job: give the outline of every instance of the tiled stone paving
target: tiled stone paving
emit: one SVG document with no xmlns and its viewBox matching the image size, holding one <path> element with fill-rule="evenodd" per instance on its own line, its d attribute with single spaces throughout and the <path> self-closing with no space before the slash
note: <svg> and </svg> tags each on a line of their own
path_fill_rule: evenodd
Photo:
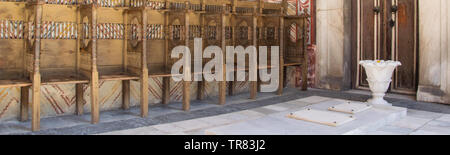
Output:
<svg viewBox="0 0 450 155">
<path fill-rule="evenodd" d="M 30 122 L 20 122 L 16 121 L 0 122 L 0 134 L 62 134 L 66 135 L 79 134 L 117 134 L 158 135 L 162 134 L 167 135 L 198 135 L 205 134 L 205 129 L 260 118 L 271 114 L 288 110 L 294 108 L 303 107 L 333 99 L 342 99 L 358 101 L 364 101 L 368 99 L 368 95 L 351 92 L 343 92 L 312 89 L 308 91 L 300 91 L 296 89 L 286 89 L 284 96 L 277 96 L 272 93 L 259 93 L 257 101 L 247 99 L 249 94 L 243 94 L 227 97 L 227 104 L 223 106 L 215 104 L 218 99 L 212 98 L 202 101 L 192 101 L 190 112 L 181 111 L 181 103 L 172 103 L 168 105 L 157 105 L 149 107 L 149 118 L 139 118 L 139 106 L 126 111 L 120 110 L 101 112 L 101 123 L 96 125 L 89 124 L 91 115 L 75 116 L 76 115 L 45 118 L 41 119 L 41 126 L 42 130 L 38 132 L 30 132 Z M 406 117 L 384 126 L 375 131 L 365 134 L 374 135 L 380 135 L 450 134 L 450 106 L 440 104 L 417 102 L 411 99 L 397 98 L 391 98 L 388 95 L 387 100 L 397 106 L 409 108 Z M 299 100 L 296 102 L 288 102 L 293 100 Z"/>
</svg>

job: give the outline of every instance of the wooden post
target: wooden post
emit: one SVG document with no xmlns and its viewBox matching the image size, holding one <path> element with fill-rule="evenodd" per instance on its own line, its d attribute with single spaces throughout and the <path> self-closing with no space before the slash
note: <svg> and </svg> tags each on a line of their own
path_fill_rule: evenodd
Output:
<svg viewBox="0 0 450 155">
<path fill-rule="evenodd" d="M 91 88 L 91 123 L 94 124 L 98 124 L 99 122 L 99 113 L 100 115 L 99 108 L 98 98 L 99 96 L 99 75 L 97 67 L 97 38 L 96 33 L 97 29 L 96 24 L 97 26 L 97 15 L 96 17 L 97 11 L 97 7 L 96 5 L 92 5 L 92 13 L 91 11 L 92 20 L 91 22 L 92 30 L 90 33 L 92 41 L 92 49 L 91 58 L 92 64 L 91 69 L 92 73 L 91 74 L 91 80 L 90 84 Z"/>
<path fill-rule="evenodd" d="M 227 75 L 226 68 L 226 55 L 224 55 L 222 60 L 223 72 L 222 70 L 223 77 L 222 81 L 219 81 L 219 103 L 220 105 L 224 105 L 226 102 L 226 73 Z M 225 11 L 226 5 L 223 5 L 224 11 L 221 16 L 221 22 L 222 20 L 221 27 L 221 47 L 223 52 L 221 53 L 225 53 L 226 49 L 226 29 L 226 20 Z"/>
<path fill-rule="evenodd" d="M 33 75 L 32 94 L 32 131 L 39 131 L 40 129 L 40 92 L 41 80 L 41 76 L 39 72 L 35 72 Z"/>
<path fill-rule="evenodd" d="M 237 1 L 239 0 L 231 0 L 232 6 L 232 12 L 235 13 L 236 13 L 236 9 Z"/>
<path fill-rule="evenodd" d="M 130 80 L 124 80 L 123 82 L 122 80 L 122 85 L 123 99 L 123 103 L 122 107 L 124 110 L 128 110 L 129 109 L 130 101 Z"/>
<path fill-rule="evenodd" d="M 306 20 L 305 18 L 301 18 L 302 22 L 302 51 L 304 56 L 304 60 L 302 64 L 302 80 L 303 78 L 302 85 L 302 90 L 305 91 L 308 89 L 308 60 L 307 43 L 306 38 L 307 33 L 306 31 L 307 27 Z"/>
<path fill-rule="evenodd" d="M 81 57 L 81 49 L 80 51 L 81 43 L 81 39 L 77 38 L 76 43 L 76 74 L 79 75 L 80 73 Z M 77 9 L 77 13 L 76 17 L 77 21 L 77 32 L 80 33 L 82 32 L 82 27 L 83 27 L 81 19 L 81 9 L 79 6 Z M 79 37 L 81 37 L 80 35 Z"/>
<path fill-rule="evenodd" d="M 281 95 L 283 94 L 284 84 L 284 32 L 285 34 L 284 25 L 284 18 L 281 14 L 279 21 L 280 19 L 280 29 L 279 38 L 280 42 L 279 55 L 279 84 L 278 88 L 277 95 Z M 281 11 L 283 15 L 284 8 L 283 6 L 281 9 Z"/>
<path fill-rule="evenodd" d="M 141 16 L 142 14 L 142 27 L 141 36 L 142 42 L 141 61 L 141 65 L 142 71 L 141 69 L 140 83 L 141 87 L 140 91 L 141 99 L 141 117 L 147 117 L 148 115 L 148 77 L 147 58 L 147 47 L 145 35 L 147 33 L 145 32 L 147 24 L 147 14 L 145 9 L 142 9 Z"/>
<path fill-rule="evenodd" d="M 39 131 L 40 129 L 40 90 L 41 84 L 40 63 L 40 47 L 41 41 L 40 37 L 41 33 L 42 8 L 42 4 L 40 1 L 35 7 L 35 25 L 35 47 L 33 52 L 34 56 L 33 71 L 31 79 L 32 81 L 32 131 Z"/>
<path fill-rule="evenodd" d="M 29 102 L 29 91 L 30 87 L 21 87 L 21 97 L 20 114 L 20 121 L 22 121 L 23 122 L 28 120 L 28 116 Z"/>
<path fill-rule="evenodd" d="M 257 17 L 255 12 L 252 16 L 253 20 L 253 29 L 252 34 L 253 32 L 253 39 L 252 37 L 253 42 L 253 46 L 256 47 L 257 47 L 257 31 L 256 33 L 257 27 Z M 258 81 L 250 81 L 250 99 L 256 99 L 258 88 Z M 249 71 L 255 69 L 257 70 L 258 67 L 254 68 L 249 68 Z M 253 59 L 253 58 L 249 57 L 249 62 L 254 60 Z M 256 12 L 256 7 L 255 7 L 254 11 Z M 256 71 L 256 78 L 258 73 Z M 258 64 L 255 65 L 258 66 Z M 257 55 L 256 56 L 257 58 Z"/>
<path fill-rule="evenodd" d="M 164 77 L 163 80 L 163 86 L 162 91 L 163 89 L 162 96 L 162 104 L 168 104 L 170 100 L 170 77 Z"/>
<path fill-rule="evenodd" d="M 30 74 L 29 70 L 27 69 L 29 65 L 27 62 L 28 61 L 27 56 L 28 51 L 30 47 L 28 45 L 29 39 L 31 39 L 29 35 L 24 35 L 23 38 L 23 47 L 26 47 L 24 48 L 23 48 L 21 56 L 22 56 L 22 61 L 25 63 L 22 63 L 22 68 L 24 68 L 22 72 L 23 74 L 29 76 Z M 29 32 L 31 24 L 26 24 L 23 26 L 24 30 L 23 32 L 24 34 L 28 34 L 31 32 Z M 25 23 L 29 23 L 29 11 L 26 11 L 25 9 L 23 18 L 25 19 L 24 22 Z"/>
<path fill-rule="evenodd" d="M 99 105 L 98 101 L 99 91 L 99 80 L 98 71 L 94 71 L 92 72 L 91 87 L 91 123 L 94 124 L 98 124 L 99 122 Z"/>
<path fill-rule="evenodd" d="M 189 111 L 190 109 L 190 82 L 191 84 L 190 78 L 187 82 L 184 78 L 183 80 L 183 110 L 185 111 Z M 188 7 L 186 7 L 185 13 L 186 11 L 185 18 L 185 41 L 185 46 L 189 47 L 189 12 Z M 188 62 L 188 59 L 185 59 L 184 65 L 183 67 L 185 68 L 184 71 L 185 76 L 189 77 L 191 76 L 186 74 L 191 74 L 191 66 L 187 64 L 190 64 L 190 62 Z M 189 6 L 189 2 L 185 2 L 186 6 L 188 6 Z"/>
<path fill-rule="evenodd" d="M 127 32 L 127 33 L 122 34 L 124 35 L 123 44 L 123 53 L 122 51 L 123 57 L 123 64 L 124 72 L 128 72 L 128 29 L 129 29 L 128 24 L 128 18 L 129 10 L 124 10 L 123 17 L 123 23 L 127 23 L 125 24 L 124 25 L 124 32 Z"/>
<path fill-rule="evenodd" d="M 183 81 L 183 110 L 185 111 L 189 111 L 190 109 L 190 81 Z"/>
<path fill-rule="evenodd" d="M 141 82 L 141 91 L 140 89 L 141 95 L 141 117 L 147 117 L 148 115 L 148 81 L 148 71 L 147 69 L 143 69 L 142 72 L 142 74 L 140 78 Z"/>
<path fill-rule="evenodd" d="M 202 77 L 202 81 L 198 81 L 197 84 L 198 82 L 197 91 L 197 100 L 203 100 L 205 95 L 205 91 L 204 93 L 205 87 L 205 82 Z"/>
<path fill-rule="evenodd" d="M 197 100 L 203 100 L 205 96 L 205 86 L 206 84 L 204 80 L 203 74 L 203 70 L 199 71 L 201 72 L 196 72 L 194 69 L 195 74 L 202 74 L 199 76 L 202 76 L 201 81 L 198 81 L 197 84 Z M 204 25 L 204 22 L 205 18 L 201 13 L 201 17 L 200 23 L 201 27 L 205 27 L 205 26 L 207 23 Z M 205 39 L 207 38 L 203 38 L 202 41 L 202 48 L 201 46 L 202 52 L 205 48 Z M 197 61 L 194 53 L 194 64 L 198 62 L 195 62 L 196 61 Z M 201 61 L 203 58 L 203 53 L 201 53 Z M 202 60 L 201 63 L 201 64 L 203 68 L 204 64 Z M 203 7 L 203 1 L 201 1 L 202 9 Z M 197 76 L 199 75 L 195 75 L 193 76 Z M 195 46 L 194 49 L 195 51 Z M 204 29 L 203 31 L 205 31 Z"/>
<path fill-rule="evenodd" d="M 236 38 L 236 29 L 237 27 L 235 23 L 235 15 L 232 14 L 231 17 L 232 34 L 232 46 L 235 46 Z M 234 79 L 234 80 L 229 82 L 228 94 L 229 96 L 233 96 L 235 92 L 236 75 L 236 71 L 234 71 L 232 72 Z M 234 6 L 236 1 L 234 0 L 232 0 L 233 4 L 232 9 L 233 13 L 235 13 L 235 6 Z M 234 59 L 234 56 L 233 57 Z"/>
<path fill-rule="evenodd" d="M 164 65 L 163 72 L 166 73 L 167 73 L 169 69 L 168 65 L 169 49 L 169 37 L 168 35 L 170 32 L 168 24 L 169 20 L 169 15 L 170 14 L 166 13 L 164 15 L 164 28 L 165 34 L 168 34 L 165 37 L 165 44 L 164 51 L 165 49 L 164 56 Z M 162 104 L 168 104 L 170 100 L 170 77 L 163 77 L 162 94 Z M 167 2 L 166 5 L 169 5 Z"/>
<path fill-rule="evenodd" d="M 83 84 L 77 84 L 75 85 L 76 93 L 76 114 L 78 115 L 82 115 L 84 111 L 84 93 Z M 76 48 L 76 74 L 78 75 L 80 74 L 81 56 L 80 44 L 81 39 L 77 39 Z M 77 11 L 77 32 L 82 32 L 81 10 L 78 6 Z"/>
<path fill-rule="evenodd" d="M 84 108 L 84 93 L 83 84 L 76 84 L 76 114 L 79 115 L 83 115 L 84 110 L 83 106 Z"/>
<path fill-rule="evenodd" d="M 259 14 L 263 14 L 264 2 L 264 0 L 258 0 L 258 6 L 257 13 Z M 261 92 L 261 86 L 262 82 L 260 78 L 260 76 L 258 76 L 257 81 L 257 92 Z M 264 25 L 264 21 L 263 21 L 262 26 L 259 28 L 261 28 L 259 33 L 264 33 L 263 27 Z M 260 63 L 259 60 L 259 52 L 257 52 L 258 58 L 257 57 L 258 66 L 258 68 Z M 259 47 L 258 46 L 254 46 L 258 49 L 256 50 L 259 50 Z M 257 40 L 257 43 L 259 43 L 259 40 Z M 259 36 L 260 36 L 260 34 L 256 34 Z M 260 38 L 261 40 L 265 38 Z M 268 66 L 270 64 L 265 64 Z M 262 67 L 266 67 L 267 66 L 262 66 Z M 268 52 L 270 53 L 269 50 Z M 260 19 L 262 20 L 264 19 Z M 257 74 L 259 74 L 258 72 Z M 258 69 L 259 71 L 259 68 Z"/>
<path fill-rule="evenodd" d="M 122 94 L 123 99 L 122 104 L 122 109 L 124 110 L 128 110 L 130 105 L 130 80 L 126 80 L 122 81 L 122 90 L 123 96 Z M 128 72 L 128 33 L 124 33 L 123 50 L 123 67 L 125 72 Z M 128 32 L 128 14 L 129 14 L 128 10 L 125 10 L 124 13 L 124 23 L 126 23 L 124 26 L 124 32 Z"/>
<path fill-rule="evenodd" d="M 228 84 L 228 94 L 229 96 L 233 96 L 235 93 L 235 86 L 236 80 L 232 81 L 229 81 Z M 236 78 L 235 73 L 236 72 L 231 73 L 233 74 L 234 78 Z"/>
</svg>

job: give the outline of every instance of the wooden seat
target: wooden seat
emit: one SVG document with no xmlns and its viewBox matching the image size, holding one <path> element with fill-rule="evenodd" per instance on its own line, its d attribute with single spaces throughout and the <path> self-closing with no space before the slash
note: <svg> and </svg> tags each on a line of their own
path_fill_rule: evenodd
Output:
<svg viewBox="0 0 450 155">
<path fill-rule="evenodd" d="M 89 83 L 89 79 L 86 77 L 82 75 L 78 74 L 65 74 L 63 75 L 58 75 L 46 76 L 42 77 L 41 84 L 43 85 L 60 84 L 76 84 Z"/>
<path fill-rule="evenodd" d="M 25 79 L 14 79 L 10 80 L 0 80 L 0 88 L 17 87 L 22 87 L 31 86 L 32 84 L 33 83 L 29 80 Z"/>
<path fill-rule="evenodd" d="M 107 81 L 120 80 L 118 81 L 129 80 L 139 80 L 139 76 L 138 75 L 134 75 L 129 73 L 118 73 L 120 74 L 106 75 L 100 75 L 99 80 Z"/>
<path fill-rule="evenodd" d="M 162 77 L 166 77 L 181 76 L 181 74 L 178 74 L 174 75 L 169 72 L 171 71 L 168 71 L 164 65 L 154 65 L 156 66 L 150 65 L 149 70 L 149 77 L 153 78 Z M 154 67 L 157 66 L 159 67 Z"/>
<path fill-rule="evenodd" d="M 285 67 L 292 66 L 300 66 L 305 63 L 301 62 L 287 62 L 285 63 L 284 64 Z"/>
</svg>

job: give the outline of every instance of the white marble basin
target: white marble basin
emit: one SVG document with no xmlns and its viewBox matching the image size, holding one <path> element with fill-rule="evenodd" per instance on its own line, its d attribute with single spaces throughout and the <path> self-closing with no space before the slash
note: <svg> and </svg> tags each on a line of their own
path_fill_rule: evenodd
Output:
<svg viewBox="0 0 450 155">
<path fill-rule="evenodd" d="M 363 60 L 365 61 L 360 61 L 359 65 L 362 65 L 365 69 L 370 89 L 372 92 L 372 98 L 367 101 L 367 102 L 372 104 L 391 105 L 385 100 L 384 99 L 385 94 L 387 91 L 392 80 L 392 75 L 395 69 L 396 68 L 402 64 L 398 61 L 394 61 L 374 60 Z"/>
</svg>

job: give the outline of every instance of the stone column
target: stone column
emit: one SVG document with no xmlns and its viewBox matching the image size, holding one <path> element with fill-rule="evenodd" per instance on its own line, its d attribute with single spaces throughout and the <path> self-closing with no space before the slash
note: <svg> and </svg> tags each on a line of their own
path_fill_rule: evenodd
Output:
<svg viewBox="0 0 450 155">
<path fill-rule="evenodd" d="M 326 89 L 343 90 L 351 88 L 351 19 L 351 0 L 316 0 L 316 13 L 317 11 L 316 21 L 317 53 L 316 59 L 317 65 L 316 73 L 318 80 L 317 87 Z"/>
<path fill-rule="evenodd" d="M 417 100 L 420 101 L 430 102 L 449 103 L 450 85 L 450 75 L 448 70 L 450 69 L 448 61 L 450 56 L 449 52 L 450 38 L 450 27 L 449 23 L 450 19 L 450 11 L 448 11 L 450 3 L 448 0 L 419 0 L 419 55 L 419 83 L 417 95 Z"/>
</svg>

